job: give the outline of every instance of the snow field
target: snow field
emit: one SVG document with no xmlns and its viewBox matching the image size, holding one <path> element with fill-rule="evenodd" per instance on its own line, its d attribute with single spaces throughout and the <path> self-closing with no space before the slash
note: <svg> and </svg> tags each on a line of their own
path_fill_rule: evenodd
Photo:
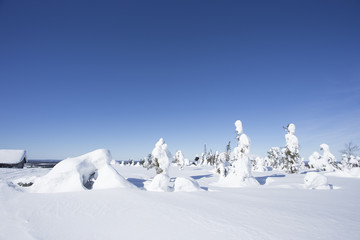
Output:
<svg viewBox="0 0 360 240">
<path fill-rule="evenodd" d="M 26 178 L 35 175 L 42 176 L 50 171 L 46 169 L 1 169 L 0 198 L 0 239 L 117 239 L 121 238 L 134 239 L 213 239 L 225 238 L 234 239 L 358 239 L 359 234 L 358 225 L 360 218 L 358 200 L 360 193 L 359 187 L 360 179 L 356 178 L 327 176 L 329 183 L 340 188 L 336 190 L 309 190 L 305 188 L 304 179 L 307 174 L 286 174 L 280 171 L 275 171 L 253 174 L 260 185 L 240 188 L 224 188 L 211 185 L 211 183 L 218 182 L 218 175 L 212 173 L 213 168 L 209 166 L 200 167 L 190 166 L 180 170 L 174 165 L 169 167 L 170 182 L 175 183 L 176 179 L 186 178 L 195 179 L 204 191 L 188 192 L 153 192 L 124 188 L 108 189 L 61 193 L 44 193 L 38 194 L 19 191 L 17 186 L 8 186 L 10 182 L 20 177 Z M 140 189 L 144 187 L 144 183 L 152 179 L 155 174 L 153 170 L 148 171 L 144 168 L 114 165 L 117 172 Z"/>
</svg>

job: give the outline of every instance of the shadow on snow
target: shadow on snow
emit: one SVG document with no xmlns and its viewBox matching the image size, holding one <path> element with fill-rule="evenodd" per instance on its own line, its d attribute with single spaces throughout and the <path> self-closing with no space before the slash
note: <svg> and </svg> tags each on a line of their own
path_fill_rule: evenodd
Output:
<svg viewBox="0 0 360 240">
<path fill-rule="evenodd" d="M 269 176 L 255 177 L 257 181 L 258 181 L 260 185 L 262 185 L 266 184 L 266 182 L 267 178 L 272 177 L 285 177 L 285 175 L 283 174 L 274 174 Z"/>
</svg>

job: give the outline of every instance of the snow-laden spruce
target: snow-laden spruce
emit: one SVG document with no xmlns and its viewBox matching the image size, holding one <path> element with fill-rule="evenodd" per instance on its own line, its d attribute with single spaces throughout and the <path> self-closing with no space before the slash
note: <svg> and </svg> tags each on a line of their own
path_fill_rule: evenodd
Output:
<svg viewBox="0 0 360 240">
<path fill-rule="evenodd" d="M 185 160 L 183 154 L 181 150 L 178 150 L 175 154 L 175 158 L 174 162 L 176 163 L 179 168 L 179 169 L 183 169 L 183 168 L 185 164 Z"/>
<path fill-rule="evenodd" d="M 149 191 L 159 191 L 161 192 L 170 190 L 169 183 L 170 183 L 170 179 L 168 175 L 169 168 L 170 164 L 172 161 L 172 155 L 168 149 L 167 145 L 161 137 L 157 143 L 156 143 L 151 155 L 152 155 L 153 159 L 152 158 L 153 164 L 156 168 L 157 175 L 156 175 L 152 181 L 148 182 L 145 183 L 145 188 Z"/>
<path fill-rule="evenodd" d="M 295 135 L 295 125 L 292 123 L 288 125 L 287 129 L 287 133 L 285 136 L 286 143 L 286 147 L 282 149 L 281 153 L 282 155 L 283 169 L 288 173 L 297 173 L 299 170 L 301 159 L 299 153 L 299 146 L 298 139 Z"/>
<path fill-rule="evenodd" d="M 326 144 L 322 144 L 320 145 L 320 149 L 321 151 L 322 149 L 323 153 L 321 156 L 318 152 L 314 152 L 309 158 L 309 165 L 310 167 L 320 171 L 334 171 L 339 168 L 336 163 L 336 159 L 334 155 L 330 152 L 330 147 Z"/>
<path fill-rule="evenodd" d="M 27 189 L 33 192 L 43 193 L 54 192 L 72 192 L 89 190 L 94 189 L 121 188 L 135 188 L 135 186 L 130 183 L 117 172 L 110 164 L 112 159 L 110 151 L 103 149 L 99 149 L 92 152 L 73 158 L 68 158 L 60 162 L 46 175 L 35 179 L 33 185 Z"/>
<path fill-rule="evenodd" d="M 267 156 L 265 161 L 267 166 L 272 168 L 273 169 L 279 170 L 282 169 L 282 165 L 281 156 L 280 148 L 278 147 L 272 147 L 268 152 L 268 156 Z"/>
<path fill-rule="evenodd" d="M 252 185 L 258 185 L 258 183 L 254 177 L 252 176 L 251 167 L 249 156 L 250 152 L 250 141 L 249 137 L 245 134 L 243 132 L 242 122 L 238 119 L 235 124 L 237 134 L 238 146 L 233 149 L 232 157 L 234 160 L 231 167 L 230 166 L 229 172 L 225 177 L 221 175 L 220 176 L 219 182 L 214 184 L 215 185 L 225 187 L 240 187 Z"/>
</svg>

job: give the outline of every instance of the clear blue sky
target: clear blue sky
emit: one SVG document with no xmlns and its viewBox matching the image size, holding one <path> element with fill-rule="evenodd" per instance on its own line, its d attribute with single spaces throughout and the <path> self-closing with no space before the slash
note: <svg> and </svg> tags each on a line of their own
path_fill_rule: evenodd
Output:
<svg viewBox="0 0 360 240">
<path fill-rule="evenodd" d="M 285 146 L 283 127 L 292 122 L 296 125 L 302 155 L 305 159 L 323 143 L 327 143 L 336 156 L 345 143 L 351 140 L 360 146 L 360 1 L 353 0 L 265 1 L 70 1 L 63 0 L 24 1 L 0 0 L 0 148 L 27 149 L 29 158 L 62 158 L 79 155 L 98 148 L 110 149 L 115 159 L 138 159 L 150 152 L 159 138 L 163 137 L 173 153 L 180 148 L 189 159 L 202 152 L 204 143 L 210 149 L 223 151 L 228 141 L 235 143 L 235 120 L 242 120 L 245 132 L 252 140 L 252 153 L 264 156 L 271 146 Z"/>
</svg>

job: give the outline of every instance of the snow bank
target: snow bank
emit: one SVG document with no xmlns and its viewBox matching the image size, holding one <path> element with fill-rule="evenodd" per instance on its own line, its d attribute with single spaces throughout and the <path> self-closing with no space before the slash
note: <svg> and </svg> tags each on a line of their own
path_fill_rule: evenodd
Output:
<svg viewBox="0 0 360 240">
<path fill-rule="evenodd" d="M 175 181 L 174 190 L 176 192 L 181 192 L 179 191 L 186 192 L 193 192 L 200 191 L 201 189 L 198 183 L 194 179 L 190 178 L 181 177 L 177 177 Z"/>
<path fill-rule="evenodd" d="M 325 177 L 325 176 L 315 172 L 310 172 L 305 175 L 304 180 L 305 188 L 310 189 L 331 189 L 331 187 L 328 183 L 327 185 L 327 177 Z"/>
<path fill-rule="evenodd" d="M 170 184 L 170 179 L 168 175 L 164 174 L 157 174 L 152 181 L 146 182 L 144 184 L 145 189 L 148 191 L 162 192 L 166 192 L 170 191 L 169 182 Z"/>
<path fill-rule="evenodd" d="M 327 173 L 326 174 L 327 176 L 344 177 L 356 178 L 360 178 L 360 169 L 359 167 L 355 167 L 350 169 L 345 169 L 342 171 L 338 171 Z"/>
<path fill-rule="evenodd" d="M 42 177 L 36 178 L 33 185 L 29 189 L 30 191 L 39 193 L 58 192 L 73 192 L 94 189 L 121 188 L 135 188 L 135 186 L 130 183 L 124 178 L 110 165 L 111 155 L 109 151 L 104 149 L 100 149 L 74 158 L 68 158 L 58 163 L 49 173 Z"/>
<path fill-rule="evenodd" d="M 0 149 L 0 163 L 3 164 L 15 164 L 19 163 L 23 160 L 26 155 L 26 151 L 24 150 L 3 149 Z"/>
<path fill-rule="evenodd" d="M 229 175 L 225 177 L 221 177 L 219 181 L 211 184 L 213 186 L 222 187 L 233 188 L 246 187 L 251 186 L 255 186 L 259 185 L 259 182 L 253 177 L 242 177 L 241 175 L 229 174 Z"/>
</svg>

